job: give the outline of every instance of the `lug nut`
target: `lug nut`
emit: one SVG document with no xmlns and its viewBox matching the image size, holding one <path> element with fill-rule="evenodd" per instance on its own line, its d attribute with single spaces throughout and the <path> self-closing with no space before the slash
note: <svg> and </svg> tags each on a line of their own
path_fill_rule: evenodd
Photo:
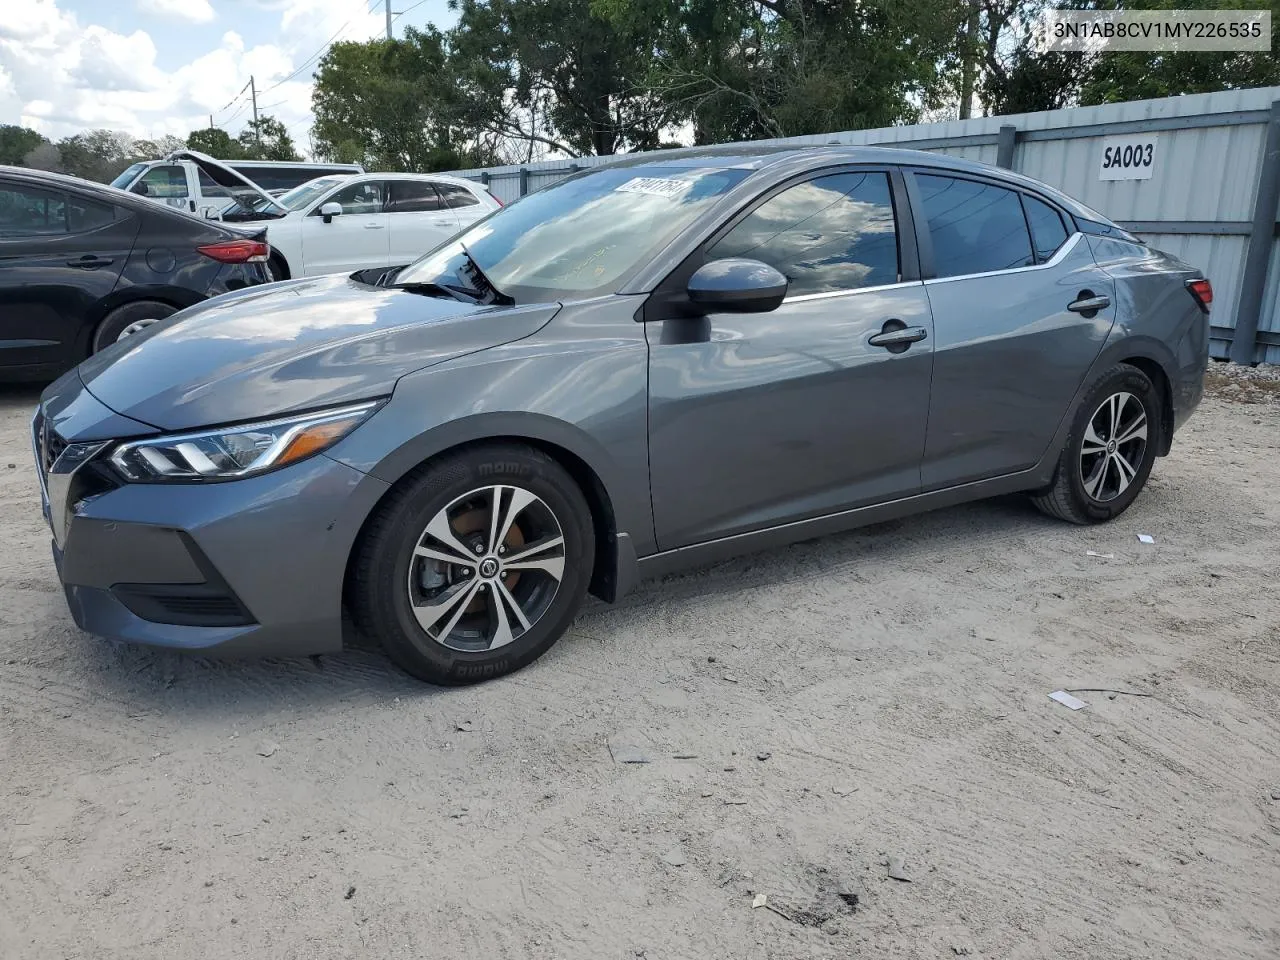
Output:
<svg viewBox="0 0 1280 960">
<path fill-rule="evenodd" d="M 475 545 L 475 553 L 479 554 L 483 553 L 483 546 L 479 544 Z"/>
</svg>

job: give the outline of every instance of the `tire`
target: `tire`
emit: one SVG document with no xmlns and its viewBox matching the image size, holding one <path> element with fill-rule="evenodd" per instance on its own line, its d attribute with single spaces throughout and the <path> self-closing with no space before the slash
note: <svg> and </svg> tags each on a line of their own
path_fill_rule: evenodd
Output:
<svg viewBox="0 0 1280 960">
<path fill-rule="evenodd" d="M 267 267 L 272 282 L 276 282 L 289 279 L 291 275 L 288 265 L 283 256 L 278 253 L 273 251 L 269 257 Z"/>
<path fill-rule="evenodd" d="M 100 323 L 93 337 L 91 353 L 96 353 L 135 331 L 130 329 L 165 318 L 176 312 L 178 308 L 160 301 L 140 300 L 123 305 L 110 312 Z"/>
<path fill-rule="evenodd" d="M 462 685 L 493 678 L 521 669 L 549 650 L 569 626 L 584 599 L 592 573 L 595 545 L 591 514 L 580 488 L 554 459 L 531 447 L 514 444 L 493 444 L 458 451 L 413 472 L 396 486 L 372 516 L 354 551 L 350 581 L 353 613 L 361 629 L 379 641 L 395 664 L 421 680 L 440 685 Z M 496 549 L 492 519 L 495 489 L 501 490 Z M 507 568 L 518 557 L 521 569 Z"/>
<path fill-rule="evenodd" d="M 1106 522 L 1123 513 L 1143 489 L 1152 469 L 1164 426 L 1162 419 L 1163 406 L 1157 389 L 1143 371 L 1127 364 L 1119 364 L 1094 379 L 1074 417 L 1072 427 L 1057 464 L 1053 482 L 1047 490 L 1032 495 L 1032 502 L 1043 512 L 1058 519 L 1082 525 Z M 1113 428 L 1118 415 L 1118 430 Z"/>
</svg>

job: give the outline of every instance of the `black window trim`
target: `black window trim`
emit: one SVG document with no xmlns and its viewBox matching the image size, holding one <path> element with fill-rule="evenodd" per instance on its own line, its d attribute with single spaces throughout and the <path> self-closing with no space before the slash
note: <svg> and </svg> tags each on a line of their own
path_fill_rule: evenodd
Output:
<svg viewBox="0 0 1280 960">
<path fill-rule="evenodd" d="M 786 190 L 803 183 L 845 173 L 882 173 L 888 176 L 897 237 L 899 270 L 897 282 L 785 297 L 784 304 L 847 296 L 917 283 L 922 279 L 915 227 L 902 168 L 896 165 L 880 163 L 842 163 L 803 171 L 776 183 L 747 200 L 700 243 L 655 287 L 636 317 L 637 322 L 657 322 L 682 315 L 679 307 L 685 303 L 687 282 L 692 273 L 706 262 L 705 253 L 744 219 L 765 203 Z"/>
<path fill-rule="evenodd" d="M 913 166 L 902 168 L 906 181 L 906 193 L 912 208 L 922 211 L 915 237 L 920 257 L 922 280 L 933 283 L 1002 275 L 1022 271 L 1043 269 L 1057 264 L 1075 247 L 1082 232 L 1074 217 L 1059 204 L 1037 191 L 995 176 L 985 176 L 967 171 L 957 171 L 944 167 Z M 923 202 L 916 175 L 945 177 L 971 181 L 1008 190 L 1017 195 L 1025 223 L 1034 262 L 1029 265 L 943 277 L 937 275 L 931 236 L 927 222 L 923 217 Z M 1025 205 L 1022 201 L 1024 194 L 1044 203 L 1059 214 L 1068 233 L 1067 237 L 1048 261 L 1039 261 Z"/>
</svg>

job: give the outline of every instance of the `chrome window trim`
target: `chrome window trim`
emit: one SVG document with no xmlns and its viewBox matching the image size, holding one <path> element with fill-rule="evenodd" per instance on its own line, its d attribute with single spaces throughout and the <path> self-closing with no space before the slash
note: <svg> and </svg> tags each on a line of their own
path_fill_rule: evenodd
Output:
<svg viewBox="0 0 1280 960">
<path fill-rule="evenodd" d="M 999 270 L 942 277 L 929 278 L 923 281 L 926 285 L 930 285 L 965 280 L 1049 269 L 1058 266 L 1074 249 L 1084 235 L 1078 230 L 1071 234 L 1067 240 L 1058 250 L 1050 260 L 1043 263 L 1020 267 L 1016 267 Z"/>
<path fill-rule="evenodd" d="M 910 280 L 855 288 L 851 288 L 785 297 L 783 303 L 785 304 L 806 302 L 846 296 L 862 293 L 881 291 L 904 287 L 921 285 L 921 280 Z"/>
</svg>

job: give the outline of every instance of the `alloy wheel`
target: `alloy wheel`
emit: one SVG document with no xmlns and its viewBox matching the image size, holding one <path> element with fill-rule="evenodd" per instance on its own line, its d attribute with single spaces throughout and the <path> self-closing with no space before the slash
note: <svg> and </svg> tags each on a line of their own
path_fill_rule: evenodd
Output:
<svg viewBox="0 0 1280 960">
<path fill-rule="evenodd" d="M 505 646 L 525 635 L 549 609 L 563 578 L 566 559 L 563 531 L 553 511 L 541 498 L 520 486 L 494 485 L 476 489 L 455 499 L 434 515 L 416 542 L 408 574 L 408 596 L 414 617 L 427 636 L 445 647 L 464 652 L 488 651 Z"/>
<path fill-rule="evenodd" d="M 158 322 L 156 318 L 149 318 L 136 321 L 126 326 L 116 338 L 116 343 L 145 329 L 154 323 Z"/>
<path fill-rule="evenodd" d="M 1107 502 L 1123 494 L 1133 482 L 1142 466 L 1147 446 L 1148 420 L 1146 409 L 1140 399 L 1132 393 L 1118 392 L 1104 399 L 1090 419 L 1084 435 L 1080 457 L 1081 476 L 1085 493 L 1096 502 Z"/>
</svg>

